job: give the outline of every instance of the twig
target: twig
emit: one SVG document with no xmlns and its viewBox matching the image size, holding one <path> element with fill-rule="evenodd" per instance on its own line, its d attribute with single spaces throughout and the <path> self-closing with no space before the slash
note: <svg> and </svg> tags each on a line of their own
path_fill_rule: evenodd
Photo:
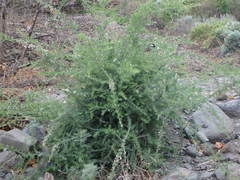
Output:
<svg viewBox="0 0 240 180">
<path fill-rule="evenodd" d="M 30 38 L 33 32 L 34 27 L 35 27 L 38 16 L 41 10 L 41 7 L 40 4 L 36 13 L 31 27 L 28 33 L 28 37 Z M 24 57 L 28 48 L 28 47 L 29 46 L 25 47 L 23 52 L 20 57 L 18 61 L 20 62 Z"/>
<path fill-rule="evenodd" d="M 38 9 L 36 13 L 34 18 L 33 23 L 29 31 L 28 35 L 30 38 L 33 32 L 34 27 L 35 27 L 38 16 L 41 10 L 41 5 L 38 5 Z"/>
<path fill-rule="evenodd" d="M 34 17 L 32 25 L 30 28 L 29 32 L 28 33 L 28 34 L 29 39 L 32 35 L 34 28 L 36 24 L 37 19 L 41 11 L 41 6 L 42 5 L 38 4 L 38 8 Z M 24 49 L 21 55 L 15 64 L 12 71 L 14 74 L 17 72 L 18 67 L 20 64 L 22 60 L 25 56 L 26 53 L 28 49 L 28 44 Z"/>
</svg>

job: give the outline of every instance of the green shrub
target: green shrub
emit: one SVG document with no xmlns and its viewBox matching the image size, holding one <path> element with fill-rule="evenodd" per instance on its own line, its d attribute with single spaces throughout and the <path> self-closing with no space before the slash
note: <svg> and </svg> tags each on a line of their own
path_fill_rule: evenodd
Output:
<svg viewBox="0 0 240 180">
<path fill-rule="evenodd" d="M 217 7 L 219 11 L 221 14 L 225 14 L 229 13 L 229 5 L 228 0 L 216 0 L 217 2 Z"/>
<path fill-rule="evenodd" d="M 230 52 L 232 52 L 240 48 L 240 37 L 239 39 L 240 31 L 240 22 L 237 21 L 233 18 L 227 17 L 225 17 L 220 19 L 216 18 L 212 18 L 209 20 L 203 23 L 201 23 L 194 27 L 191 31 L 191 39 L 196 41 L 201 44 L 202 47 L 206 48 L 210 48 L 214 47 L 221 46 L 221 54 L 224 55 Z"/>
<path fill-rule="evenodd" d="M 199 43 L 202 47 L 206 48 L 210 48 L 219 46 L 221 45 L 223 41 L 222 40 L 219 36 L 219 32 L 220 32 L 224 29 L 226 24 L 230 21 L 232 21 L 232 19 L 228 17 L 223 17 L 225 18 L 212 18 L 206 21 L 207 22 L 200 23 L 194 27 L 192 29 L 190 35 L 191 39 Z"/>
<path fill-rule="evenodd" d="M 234 31 L 229 31 L 225 39 L 224 38 L 224 43 L 221 50 L 222 55 L 224 55 L 230 52 L 236 51 L 236 50 L 240 48 L 240 31 L 236 31 L 238 30 Z"/>
<path fill-rule="evenodd" d="M 183 109 L 189 109 L 192 105 L 193 99 L 189 101 L 190 93 L 182 94 L 182 91 L 186 92 L 186 88 L 179 85 L 177 76 L 168 60 L 174 58 L 172 54 L 173 50 L 166 49 L 169 47 L 165 41 L 160 46 L 164 51 L 160 54 L 154 49 L 149 52 L 145 52 L 150 37 L 146 40 L 141 35 L 148 19 L 148 14 L 152 9 L 151 1 L 140 7 L 131 17 L 126 35 L 120 38 L 116 41 L 112 41 L 105 37 L 103 31 L 98 37 L 90 39 L 81 36 L 81 43 L 77 44 L 66 56 L 71 63 L 71 68 L 72 79 L 76 80 L 70 94 L 70 99 L 63 114 L 56 119 L 53 129 L 49 133 L 46 143 L 51 149 L 51 153 L 49 156 L 49 171 L 55 172 L 61 172 L 66 175 L 74 171 L 77 177 L 83 177 L 86 172 L 90 171 L 94 174 L 88 177 L 94 177 L 96 169 L 94 165 L 104 170 L 105 177 L 109 175 L 110 179 L 114 179 L 116 175 L 120 175 L 124 170 L 131 174 L 138 167 L 148 170 L 158 165 L 173 152 L 171 146 L 159 136 L 167 137 L 162 133 L 164 129 L 172 124 L 178 123 L 179 117 L 179 112 Z"/>
<path fill-rule="evenodd" d="M 159 136 L 161 129 L 168 125 L 172 119 L 175 124 L 178 118 L 177 113 L 187 105 L 188 97 L 182 96 L 182 90 L 177 82 L 176 75 L 169 67 L 159 54 L 153 52 L 149 53 L 144 52 L 144 48 L 141 41 L 130 33 L 130 35 L 115 42 L 110 42 L 104 39 L 91 40 L 83 45 L 78 44 L 75 48 L 71 59 L 78 68 L 76 76 L 77 80 L 77 86 L 72 91 L 72 101 L 69 105 L 65 113 L 56 120 L 56 126 L 50 134 L 47 143 L 53 150 L 50 159 L 50 170 L 55 171 L 69 172 L 73 167 L 81 172 L 85 164 L 93 163 L 99 166 L 104 166 L 106 170 L 119 174 L 122 168 L 139 166 L 148 169 L 158 164 L 162 159 L 163 153 L 170 153 L 163 150 L 169 147 L 160 148 L 164 142 L 161 142 Z"/>
</svg>

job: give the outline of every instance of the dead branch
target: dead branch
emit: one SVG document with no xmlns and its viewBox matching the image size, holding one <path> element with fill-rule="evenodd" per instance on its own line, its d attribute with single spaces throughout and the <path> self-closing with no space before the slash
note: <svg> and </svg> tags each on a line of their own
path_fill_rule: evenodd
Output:
<svg viewBox="0 0 240 180">
<path fill-rule="evenodd" d="M 38 8 L 36 12 L 34 17 L 33 22 L 29 30 L 28 35 L 29 39 L 31 37 L 37 21 L 37 19 L 41 11 L 41 6 L 42 5 L 38 4 Z M 15 75 L 16 71 L 17 73 L 18 67 L 22 61 L 25 56 L 26 53 L 28 49 L 28 44 L 26 47 L 25 46 L 21 55 L 15 64 L 12 70 L 12 71 Z"/>
<path fill-rule="evenodd" d="M 6 8 L 7 10 L 7 0 L 2 0 L 2 4 L 1 19 L 2 23 L 1 24 L 1 33 L 4 34 L 6 33 L 7 26 L 6 24 L 7 12 Z M 0 52 L 1 50 L 0 54 L 1 52 L 1 57 L 0 62 L 4 57 L 4 46 L 3 48 L 4 44 L 4 40 L 5 39 L 1 38 L 1 48 Z"/>
</svg>

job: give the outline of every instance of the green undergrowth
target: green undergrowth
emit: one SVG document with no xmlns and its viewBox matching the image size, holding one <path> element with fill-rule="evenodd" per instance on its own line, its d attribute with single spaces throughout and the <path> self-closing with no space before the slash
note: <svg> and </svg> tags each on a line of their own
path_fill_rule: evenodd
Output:
<svg viewBox="0 0 240 180">
<path fill-rule="evenodd" d="M 13 124 L 13 126 L 19 122 L 26 120 L 31 122 L 32 120 L 40 122 L 44 124 L 49 124 L 49 120 L 56 118 L 61 111 L 62 108 L 63 110 L 64 105 L 63 103 L 53 98 L 48 98 L 49 95 L 47 93 L 39 92 L 34 92 L 28 91 L 30 92 L 26 92 L 21 96 L 24 97 L 24 101 L 20 100 L 21 98 L 17 97 L 13 97 L 7 100 L 2 100 L 0 106 L 0 117 L 3 117 L 3 120 L 6 118 L 6 119 L 11 118 L 6 122 L 4 121 L 0 124 L 1 126 Z"/>
</svg>

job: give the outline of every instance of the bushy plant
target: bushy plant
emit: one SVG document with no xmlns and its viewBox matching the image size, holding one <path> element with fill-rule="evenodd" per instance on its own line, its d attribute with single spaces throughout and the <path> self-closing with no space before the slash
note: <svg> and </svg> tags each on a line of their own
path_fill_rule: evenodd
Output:
<svg viewBox="0 0 240 180">
<path fill-rule="evenodd" d="M 222 40 L 219 35 L 219 32 L 221 32 L 225 29 L 225 25 L 230 21 L 232 21 L 234 20 L 230 17 L 224 17 L 222 18 L 211 18 L 208 20 L 202 23 L 197 24 L 196 26 L 192 28 L 190 35 L 191 39 L 199 43 L 200 43 L 201 46 L 205 48 L 209 48 L 219 46 L 221 45 L 223 41 Z"/>
<path fill-rule="evenodd" d="M 230 52 L 236 51 L 236 50 L 240 48 L 240 31 L 236 31 L 238 30 L 234 31 L 229 31 L 227 34 L 226 38 L 224 39 L 224 43 L 221 50 L 222 55 L 224 55 Z"/>
<path fill-rule="evenodd" d="M 139 166 L 147 169 L 157 164 L 161 161 L 164 148 L 160 148 L 162 143 L 159 138 L 159 134 L 163 128 L 172 120 L 176 121 L 178 116 L 177 113 L 187 104 L 188 98 L 181 95 L 181 90 L 177 82 L 176 74 L 171 70 L 166 61 L 157 54 L 153 52 L 149 53 L 144 52 L 143 42 L 131 33 L 124 38 L 114 42 L 110 42 L 102 38 L 85 42 L 84 45 L 77 44 L 73 51 L 72 60 L 78 68 L 76 73 L 77 85 L 72 91 L 72 101 L 69 105 L 64 114 L 57 119 L 56 126 L 50 134 L 47 143 L 52 149 L 52 156 L 50 156 L 50 167 L 52 171 L 58 171 L 67 172 L 73 167 L 81 172 L 85 164 L 93 163 L 99 166 L 103 166 L 109 171 L 120 173 L 122 168 Z"/>
<path fill-rule="evenodd" d="M 137 9 L 129 21 L 128 33 L 114 42 L 105 37 L 103 32 L 96 38 L 88 39 L 80 35 L 82 44 L 76 44 L 72 50 L 72 54 L 67 54 L 68 60 L 72 62 L 72 78 L 76 80 L 75 84 L 70 94 L 71 99 L 68 103 L 67 107 L 61 116 L 55 120 L 55 125 L 49 134 L 46 143 L 51 149 L 51 153 L 49 157 L 49 170 L 55 172 L 61 172 L 65 174 L 71 173 L 73 170 L 79 173 L 78 177 L 82 177 L 88 164 L 93 164 L 104 169 L 105 175 L 110 173 L 109 178 L 113 179 L 118 175 L 122 173 L 123 169 L 131 173 L 137 166 L 147 170 L 159 164 L 171 148 L 160 137 L 164 128 L 172 123 L 176 123 L 179 119 L 178 113 L 184 108 L 189 109 L 189 95 L 182 95 L 183 87 L 179 85 L 176 74 L 167 61 L 173 56 L 166 49 L 166 44 L 160 45 L 165 51 L 160 54 L 156 51 L 144 51 L 149 44 L 142 38 L 141 33 L 147 21 L 148 17 L 147 13 L 151 11 L 152 3 L 146 4 Z"/>
<path fill-rule="evenodd" d="M 229 12 L 229 5 L 228 0 L 216 0 L 217 2 L 217 8 L 218 8 L 220 13 L 223 14 L 225 14 Z"/>
</svg>

